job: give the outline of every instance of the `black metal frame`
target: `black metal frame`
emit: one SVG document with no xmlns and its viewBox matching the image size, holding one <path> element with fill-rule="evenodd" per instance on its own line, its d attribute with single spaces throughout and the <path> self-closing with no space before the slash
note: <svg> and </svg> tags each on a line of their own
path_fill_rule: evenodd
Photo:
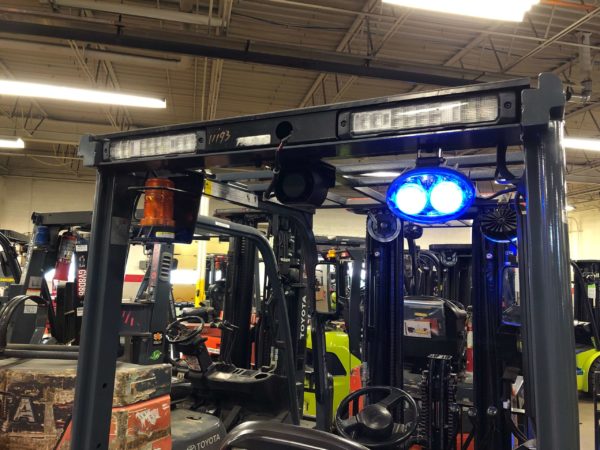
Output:
<svg viewBox="0 0 600 450">
<path fill-rule="evenodd" d="M 281 153 L 281 164 L 288 164 L 298 159 L 399 155 L 434 149 L 457 150 L 524 144 L 526 171 L 522 192 L 526 196 L 528 209 L 519 244 L 519 252 L 525 263 L 520 265 L 523 287 L 526 322 L 525 346 L 529 370 L 526 384 L 533 395 L 538 447 L 547 450 L 573 449 L 578 447 L 578 422 L 572 316 L 569 293 L 567 233 L 564 218 L 565 164 L 561 138 L 565 99 L 559 78 L 551 74 L 541 74 L 538 88 L 531 88 L 529 79 L 473 86 L 262 115 L 133 131 L 103 136 L 84 136 L 79 149 L 86 165 L 98 167 L 98 174 L 83 332 L 75 401 L 72 448 L 76 450 L 107 448 L 115 362 L 117 350 L 118 314 L 132 204 L 127 189 L 141 184 L 140 178 L 131 177 L 132 172 L 160 171 L 164 174 L 181 174 L 193 169 L 268 164 L 273 162 L 275 149 L 283 137 L 277 134 L 279 124 L 295 130 Z M 353 136 L 349 131 L 349 112 L 429 100 L 455 99 L 478 93 L 508 93 L 510 99 L 501 105 L 506 118 L 502 123 L 482 125 L 443 127 L 414 131 L 384 133 L 379 135 Z M 117 161 L 108 160 L 110 143 L 118 140 L 192 132 L 198 137 L 195 153 L 186 155 L 151 157 Z M 251 147 L 243 145 L 237 138 L 256 135 L 269 135 L 269 145 Z M 361 190 L 380 202 L 382 195 L 362 186 Z M 402 381 L 397 374 L 392 382 Z"/>
</svg>

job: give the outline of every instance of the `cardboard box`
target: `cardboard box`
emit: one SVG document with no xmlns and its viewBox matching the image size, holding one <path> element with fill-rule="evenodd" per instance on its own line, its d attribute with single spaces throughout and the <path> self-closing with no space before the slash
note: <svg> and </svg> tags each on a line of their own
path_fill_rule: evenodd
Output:
<svg viewBox="0 0 600 450">
<path fill-rule="evenodd" d="M 53 450 L 69 423 L 73 404 L 76 374 L 76 361 L 0 359 L 0 450 L 38 450 Z M 165 364 L 146 366 L 118 363 L 113 401 L 113 406 L 117 411 L 119 407 L 131 405 L 170 395 L 171 366 Z"/>
</svg>

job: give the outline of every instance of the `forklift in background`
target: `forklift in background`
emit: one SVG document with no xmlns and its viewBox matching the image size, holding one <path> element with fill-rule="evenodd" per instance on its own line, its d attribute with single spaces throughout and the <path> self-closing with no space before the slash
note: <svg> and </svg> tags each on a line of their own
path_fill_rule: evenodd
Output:
<svg viewBox="0 0 600 450">
<path fill-rule="evenodd" d="M 363 272 L 365 239 L 352 237 L 333 237 L 317 236 L 316 241 L 319 254 L 319 262 L 316 267 L 317 287 L 316 291 L 317 301 L 329 304 L 328 308 L 332 313 L 325 324 L 326 358 L 328 376 L 332 385 L 332 410 L 334 414 L 344 397 L 361 388 L 361 347 L 362 311 L 364 296 L 364 281 Z M 316 418 L 315 375 L 313 367 L 312 338 L 309 332 L 307 344 L 307 354 L 304 402 L 303 413 L 306 418 Z"/>
<path fill-rule="evenodd" d="M 7 287 L 21 279 L 21 266 L 19 260 L 20 256 L 27 252 L 28 237 L 20 233 L 9 230 L 0 230 L 0 306 L 4 304 L 8 299 L 6 293 Z"/>
<path fill-rule="evenodd" d="M 577 260 L 571 262 L 573 278 L 574 321 L 576 345 L 577 379 L 578 390 L 592 395 L 595 391 L 594 386 L 594 373 L 600 371 L 600 260 Z"/>
<path fill-rule="evenodd" d="M 87 249 L 92 217 L 91 212 L 39 213 L 32 213 L 33 231 L 28 243 L 25 264 L 19 279 L 5 288 L 6 299 L 3 311 L 10 311 L 15 320 L 6 325 L 8 329 L 6 338 L 8 342 L 15 344 L 39 344 L 44 341 L 48 324 L 52 334 L 49 343 L 65 344 L 78 341 L 81 322 L 83 299 L 85 294 L 87 275 Z M 69 282 L 70 271 L 75 270 L 71 277 L 74 281 Z"/>
</svg>

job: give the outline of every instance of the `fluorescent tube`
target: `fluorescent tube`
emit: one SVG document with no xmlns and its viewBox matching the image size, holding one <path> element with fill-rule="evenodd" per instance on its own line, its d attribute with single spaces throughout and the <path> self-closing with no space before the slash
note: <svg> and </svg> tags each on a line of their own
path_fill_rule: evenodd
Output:
<svg viewBox="0 0 600 450">
<path fill-rule="evenodd" d="M 104 104 L 115 105 L 151 108 L 166 108 L 166 101 L 161 99 L 123 94 L 114 92 L 106 91 L 74 88 L 61 86 L 8 80 L 0 79 L 0 95 L 27 97 L 44 98 L 58 100 Z"/>
</svg>

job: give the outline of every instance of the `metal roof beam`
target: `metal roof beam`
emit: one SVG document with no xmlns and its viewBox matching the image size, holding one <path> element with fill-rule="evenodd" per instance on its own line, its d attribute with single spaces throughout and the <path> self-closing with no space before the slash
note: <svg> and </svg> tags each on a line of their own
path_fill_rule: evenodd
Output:
<svg viewBox="0 0 600 450">
<path fill-rule="evenodd" d="M 557 41 L 591 20 L 600 14 L 600 7 L 599 7 L 590 12 L 556 34 L 552 37 L 546 40 L 514 62 L 505 67 L 504 72 L 508 72 L 523 62 L 542 51 Z"/>
<path fill-rule="evenodd" d="M 198 56 L 227 59 L 247 62 L 323 72 L 337 73 L 441 86 L 458 86 L 473 83 L 475 79 L 479 81 L 495 81 L 508 79 L 507 76 L 491 74 L 485 77 L 480 77 L 481 71 L 455 68 L 441 68 L 436 65 L 419 64 L 397 60 L 387 60 L 356 55 L 321 51 L 294 46 L 255 42 L 247 40 L 206 36 L 202 40 L 198 40 L 197 36 L 180 32 L 176 33 L 163 31 L 159 34 L 129 28 L 118 34 L 112 29 L 95 30 L 88 28 L 84 29 L 71 26 L 41 24 L 37 23 L 7 20 L 0 20 L 0 30 L 7 33 L 65 39 L 70 39 L 93 43 Z"/>
<path fill-rule="evenodd" d="M 53 4 L 58 6 L 78 8 L 139 17 L 197 25 L 221 27 L 224 23 L 222 19 L 203 15 L 171 10 L 139 6 L 128 4 L 121 4 L 102 1 L 80 0 L 52 0 Z"/>
</svg>

